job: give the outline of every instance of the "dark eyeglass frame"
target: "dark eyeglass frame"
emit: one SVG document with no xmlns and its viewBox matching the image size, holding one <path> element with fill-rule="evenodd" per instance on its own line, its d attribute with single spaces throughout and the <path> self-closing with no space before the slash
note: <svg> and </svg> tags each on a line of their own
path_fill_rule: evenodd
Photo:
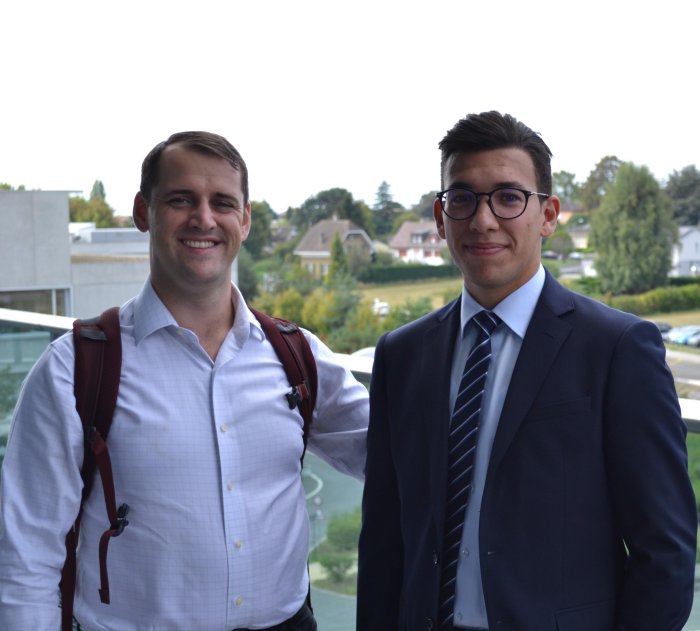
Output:
<svg viewBox="0 0 700 631">
<path fill-rule="evenodd" d="M 530 197 L 537 196 L 547 198 L 552 195 L 543 193 L 530 191 L 518 187 L 510 186 L 501 186 L 496 188 L 489 192 L 477 192 L 462 186 L 452 187 L 436 193 L 436 197 L 440 202 L 443 213 L 451 219 L 455 221 L 461 221 L 469 219 L 475 215 L 479 205 L 479 198 L 483 196 L 487 196 L 487 204 L 492 213 L 498 218 L 504 220 L 516 219 L 524 213 L 527 207 Z M 517 215 L 506 217 L 499 215 L 494 208 L 492 202 L 492 195 L 503 190 L 513 190 L 523 193 L 526 197 L 524 206 L 521 212 Z M 472 212 L 468 215 L 464 217 L 453 217 L 445 208 L 445 196 L 449 191 L 459 190 L 466 191 L 473 194 L 476 199 L 476 203 Z"/>
</svg>

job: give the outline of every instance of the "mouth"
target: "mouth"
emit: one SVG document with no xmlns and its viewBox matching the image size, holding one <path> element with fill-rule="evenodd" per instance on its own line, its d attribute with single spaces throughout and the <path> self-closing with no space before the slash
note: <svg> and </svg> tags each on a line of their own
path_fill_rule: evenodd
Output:
<svg viewBox="0 0 700 631">
<path fill-rule="evenodd" d="M 505 245 L 490 243 L 472 243 L 465 246 L 468 252 L 472 254 L 479 255 L 493 255 L 499 253 L 505 249 Z"/>
<path fill-rule="evenodd" d="M 206 249 L 211 248 L 217 245 L 216 242 L 209 240 L 201 240 L 183 239 L 182 242 L 187 247 L 195 249 Z"/>
</svg>

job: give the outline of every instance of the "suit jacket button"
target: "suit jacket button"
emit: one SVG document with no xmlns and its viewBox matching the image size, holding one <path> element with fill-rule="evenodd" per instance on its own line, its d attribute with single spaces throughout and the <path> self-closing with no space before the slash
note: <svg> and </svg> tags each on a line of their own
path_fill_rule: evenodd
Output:
<svg viewBox="0 0 700 631">
<path fill-rule="evenodd" d="M 434 627 L 434 623 L 432 619 L 426 616 L 425 621 L 425 627 L 427 631 L 431 631 Z"/>
<path fill-rule="evenodd" d="M 437 552 L 433 550 L 432 559 L 434 565 L 438 565 L 439 563 L 439 556 Z"/>
</svg>

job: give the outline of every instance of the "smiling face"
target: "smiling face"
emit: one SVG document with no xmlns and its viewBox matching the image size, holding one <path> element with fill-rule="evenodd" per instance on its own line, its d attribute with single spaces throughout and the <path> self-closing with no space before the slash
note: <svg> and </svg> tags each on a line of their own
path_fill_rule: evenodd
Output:
<svg viewBox="0 0 700 631">
<path fill-rule="evenodd" d="M 452 220 L 443 213 L 439 199 L 434 204 L 434 215 L 439 235 L 446 239 L 450 251 L 463 276 L 466 289 L 483 306 L 490 309 L 529 280 L 538 271 L 541 255 L 541 238 L 550 236 L 555 229 L 559 210 L 559 200 L 555 195 L 544 199 L 533 196 L 529 198 L 525 212 L 517 218 L 505 220 L 497 218 L 488 206 L 486 197 L 480 197 L 476 213 L 467 220 Z M 445 188 L 462 187 L 478 192 L 488 192 L 500 186 L 509 186 L 537 192 L 537 182 L 533 161 L 526 151 L 516 148 L 507 148 L 467 153 L 453 153 L 445 163 L 443 178 Z"/>
<path fill-rule="evenodd" d="M 250 205 L 244 202 L 240 173 L 224 159 L 175 144 L 164 149 L 159 163 L 157 183 L 148 201 L 139 192 L 134 201 L 134 222 L 141 231 L 150 231 L 151 279 L 153 286 L 163 301 L 187 299 L 210 292 L 224 291 L 230 296 L 231 266 L 249 232 L 250 226 Z"/>
</svg>

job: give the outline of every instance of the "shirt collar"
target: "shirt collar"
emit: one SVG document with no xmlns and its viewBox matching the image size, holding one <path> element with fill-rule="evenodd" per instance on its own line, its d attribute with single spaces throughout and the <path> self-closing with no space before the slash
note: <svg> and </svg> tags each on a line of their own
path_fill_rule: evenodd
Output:
<svg viewBox="0 0 700 631">
<path fill-rule="evenodd" d="M 156 293 L 149 278 L 142 290 L 134 300 L 134 336 L 136 344 L 140 343 L 143 339 L 160 329 L 170 327 L 180 327 Z M 264 334 L 260 325 L 249 310 L 239 289 L 232 282 L 232 301 L 234 306 L 235 316 L 232 331 L 234 337 L 241 347 L 250 333 L 260 339 L 264 339 Z"/>
<path fill-rule="evenodd" d="M 503 322 L 515 333 L 523 339 L 543 287 L 545 279 L 544 267 L 540 264 L 538 269 L 531 279 L 505 298 L 491 311 L 500 317 Z M 461 299 L 461 325 L 462 335 L 464 335 L 467 323 L 480 311 L 484 309 L 469 293 L 464 287 Z"/>
</svg>

